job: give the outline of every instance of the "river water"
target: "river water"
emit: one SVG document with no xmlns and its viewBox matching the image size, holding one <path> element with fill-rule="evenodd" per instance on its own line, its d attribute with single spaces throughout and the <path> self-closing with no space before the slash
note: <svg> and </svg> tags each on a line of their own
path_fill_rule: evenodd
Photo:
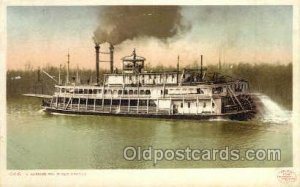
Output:
<svg viewBox="0 0 300 187">
<path fill-rule="evenodd" d="M 217 168 L 266 167 L 277 167 L 292 166 L 292 130 L 290 122 L 290 112 L 282 109 L 268 97 L 264 96 L 261 101 L 266 105 L 266 117 L 245 122 L 229 121 L 205 121 L 173 120 L 115 117 L 93 116 L 73 116 L 45 114 L 40 108 L 41 99 L 20 97 L 16 98 L 8 98 L 7 103 L 7 169 L 95 169 L 118 168 Z M 281 161 L 258 160 L 252 161 L 241 160 L 237 161 L 226 161 L 218 159 L 214 161 L 200 160 L 195 161 L 187 160 L 162 160 L 155 164 L 151 161 L 139 160 L 128 161 L 123 158 L 123 151 L 126 146 L 140 147 L 144 149 L 151 147 L 157 149 L 184 149 L 188 147 L 192 149 L 223 149 L 227 146 L 231 149 L 239 149 L 243 152 L 247 149 L 281 149 Z"/>
</svg>

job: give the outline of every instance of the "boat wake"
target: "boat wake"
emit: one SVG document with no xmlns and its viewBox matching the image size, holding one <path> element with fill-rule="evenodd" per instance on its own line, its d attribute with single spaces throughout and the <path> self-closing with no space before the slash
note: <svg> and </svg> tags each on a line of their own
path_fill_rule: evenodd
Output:
<svg viewBox="0 0 300 187">
<path fill-rule="evenodd" d="M 270 123 L 282 124 L 285 123 L 291 123 L 292 117 L 292 111 L 287 110 L 283 108 L 280 106 L 269 97 L 265 95 L 261 94 L 256 94 L 255 97 L 257 97 L 256 101 L 257 113 L 257 117 L 260 121 Z"/>
</svg>

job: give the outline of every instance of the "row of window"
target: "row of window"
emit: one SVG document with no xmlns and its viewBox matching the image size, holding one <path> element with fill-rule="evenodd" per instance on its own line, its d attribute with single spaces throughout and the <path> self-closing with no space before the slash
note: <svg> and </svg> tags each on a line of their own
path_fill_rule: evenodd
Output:
<svg viewBox="0 0 300 187">
<path fill-rule="evenodd" d="M 61 93 L 72 93 L 74 92 L 76 94 L 102 94 L 102 89 L 69 89 L 61 88 Z M 111 93 L 109 94 L 114 94 L 123 95 L 121 94 L 128 95 L 136 95 L 138 94 L 138 90 L 117 90 L 105 89 L 104 92 L 104 94 Z M 139 90 L 139 94 L 142 95 L 151 95 L 151 91 L 147 89 L 148 90 Z M 202 89 L 198 88 L 196 90 L 198 95 L 199 94 L 204 94 L 204 92 Z M 165 89 L 163 93 L 163 90 L 161 90 L 161 95 L 166 94 L 168 94 L 169 89 Z M 181 91 L 178 89 L 170 89 L 170 91 L 175 91 L 173 90 Z M 185 91 L 186 91 L 186 89 L 182 90 Z M 193 89 L 189 90 L 192 91 Z M 59 91 L 58 89 L 57 92 Z"/>
<path fill-rule="evenodd" d="M 206 102 L 203 102 L 203 108 L 206 108 Z M 189 109 L 191 105 L 191 103 L 189 102 L 187 102 L 188 106 Z M 183 108 L 183 103 L 181 103 L 180 107 Z M 213 109 L 215 105 L 213 102 L 212 105 Z M 197 104 L 196 105 L 197 107 Z"/>
<path fill-rule="evenodd" d="M 64 93 L 64 92 L 68 93 L 83 94 L 100 94 L 102 93 L 102 89 L 69 89 L 61 88 L 61 92 Z M 138 90 L 117 90 L 105 89 L 104 92 L 104 94 L 111 93 L 109 94 L 114 94 L 123 95 L 121 94 L 128 95 L 136 95 L 138 94 Z M 223 92 L 225 92 L 224 91 L 223 87 L 215 87 L 217 88 L 213 88 L 212 91 L 215 94 L 219 94 Z M 151 91 L 147 89 L 148 90 L 140 90 L 139 93 L 141 95 L 151 95 Z M 180 91 L 180 89 L 165 89 L 164 94 L 162 89 L 161 91 L 161 95 L 166 94 L 168 94 L 168 91 Z M 234 88 L 235 91 L 242 91 L 244 87 L 245 86 L 241 85 Z M 196 91 L 197 94 L 204 94 L 204 90 L 200 88 L 197 88 Z M 195 89 L 190 88 L 190 91 L 192 91 Z M 188 90 L 187 89 L 183 89 L 184 92 Z"/>
<path fill-rule="evenodd" d="M 161 80 L 163 77 L 164 76 L 166 79 L 170 77 L 173 79 L 175 78 L 175 74 L 170 74 L 170 76 L 167 74 L 163 75 L 163 76 L 161 75 L 153 75 L 153 79 L 156 79 L 157 77 Z M 132 80 L 132 75 L 129 75 L 128 79 L 129 77 L 129 80 Z M 151 79 L 152 79 L 152 75 L 148 75 L 148 78 Z M 145 75 L 141 75 L 141 78 L 144 79 L 145 77 Z M 147 78 L 147 75 L 146 76 Z"/>
<path fill-rule="evenodd" d="M 108 94 L 108 93 L 117 95 L 116 94 L 120 95 L 124 94 L 125 95 L 136 95 L 138 94 L 138 90 L 117 90 L 105 89 L 104 92 L 104 94 Z M 75 89 L 74 92 L 76 94 L 102 94 L 102 89 Z M 150 95 L 151 93 L 151 91 L 149 90 L 139 90 L 139 94 L 142 95 Z M 66 92 L 67 93 L 73 93 L 73 90 L 67 89 L 62 88 L 61 91 L 62 93 Z"/>
</svg>

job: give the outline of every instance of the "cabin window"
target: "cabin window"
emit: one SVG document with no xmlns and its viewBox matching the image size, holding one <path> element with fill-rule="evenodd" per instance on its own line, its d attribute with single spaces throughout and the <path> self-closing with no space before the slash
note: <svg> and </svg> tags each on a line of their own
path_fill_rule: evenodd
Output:
<svg viewBox="0 0 300 187">
<path fill-rule="evenodd" d="M 124 90 L 124 95 L 127 95 L 128 94 L 128 90 Z"/>
<path fill-rule="evenodd" d="M 98 91 L 98 94 L 101 94 L 102 92 L 102 90 L 100 88 Z"/>
<path fill-rule="evenodd" d="M 150 95 L 151 94 L 150 90 L 146 90 L 146 95 Z"/>
<path fill-rule="evenodd" d="M 213 88 L 212 92 L 213 90 L 213 94 L 219 94 L 223 92 L 223 87 L 215 87 L 217 88 Z"/>
<path fill-rule="evenodd" d="M 203 108 L 206 108 L 206 102 L 203 103 Z"/>
<path fill-rule="evenodd" d="M 97 94 L 97 90 L 95 88 L 93 91 L 93 94 Z"/>
<path fill-rule="evenodd" d="M 137 95 L 138 93 L 138 91 L 136 90 L 134 90 L 134 94 Z"/>
<path fill-rule="evenodd" d="M 93 90 L 91 89 L 89 89 L 89 94 L 92 94 L 93 92 Z"/>
<path fill-rule="evenodd" d="M 102 105 L 102 100 L 98 99 L 96 99 L 96 105 Z"/>
<path fill-rule="evenodd" d="M 161 90 L 161 96 L 163 94 L 163 90 Z"/>
<path fill-rule="evenodd" d="M 63 89 L 62 87 L 61 92 L 64 93 L 65 91 L 64 87 Z"/>
<path fill-rule="evenodd" d="M 83 89 L 79 89 L 79 94 L 83 94 Z"/>
<path fill-rule="evenodd" d="M 88 94 L 88 90 L 86 89 L 84 89 L 84 94 Z"/>
<path fill-rule="evenodd" d="M 104 94 L 107 94 L 107 89 L 105 89 L 104 92 Z"/>
<path fill-rule="evenodd" d="M 118 95 L 122 95 L 122 90 L 118 90 Z"/>
<path fill-rule="evenodd" d="M 129 90 L 129 95 L 133 95 L 133 90 Z"/>
<path fill-rule="evenodd" d="M 188 108 L 190 108 L 190 102 L 188 102 Z"/>
<path fill-rule="evenodd" d="M 212 103 L 212 108 L 216 107 L 215 106 L 215 103 Z"/>
<path fill-rule="evenodd" d="M 79 100 L 78 98 L 73 98 L 72 101 L 73 104 L 78 104 Z"/>
<path fill-rule="evenodd" d="M 180 107 L 183 108 L 183 103 L 181 103 Z"/>
<path fill-rule="evenodd" d="M 168 94 L 168 89 L 166 89 L 164 90 L 165 94 Z"/>
<path fill-rule="evenodd" d="M 86 99 L 82 99 L 84 98 L 80 99 L 80 104 L 86 104 Z"/>
<path fill-rule="evenodd" d="M 145 91 L 144 90 L 140 90 L 140 94 L 143 95 L 145 94 Z"/>
</svg>

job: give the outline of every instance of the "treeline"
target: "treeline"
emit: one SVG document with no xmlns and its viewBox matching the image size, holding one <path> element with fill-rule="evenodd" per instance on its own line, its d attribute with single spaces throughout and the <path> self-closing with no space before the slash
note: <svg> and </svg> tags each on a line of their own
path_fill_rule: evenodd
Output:
<svg viewBox="0 0 300 187">
<path fill-rule="evenodd" d="M 251 91 L 266 94 L 278 103 L 287 108 L 292 110 L 292 64 L 284 65 L 258 64 L 240 63 L 238 64 L 229 64 L 223 65 L 220 71 L 218 65 L 212 65 L 206 66 L 209 72 L 220 72 L 223 74 L 231 76 L 235 78 L 242 78 L 249 81 L 250 85 Z M 39 69 L 28 69 L 26 70 L 11 70 L 7 71 L 7 97 L 14 97 L 26 93 L 35 93 L 52 94 L 54 90 L 54 85 L 58 84 Z M 84 69 L 71 69 L 69 81 L 75 81 L 77 72 L 79 76 L 81 84 L 93 84 L 96 82 L 95 77 L 95 71 Z M 145 70 L 149 72 L 176 70 L 176 67 L 168 66 L 170 67 L 158 66 L 154 67 L 146 66 Z M 54 77 L 58 82 L 59 68 L 47 66 L 49 67 L 42 69 L 46 72 Z M 64 70 L 61 74 L 62 83 L 66 81 L 66 73 Z M 184 68 L 199 68 L 196 63 L 194 64 Z M 108 72 L 104 70 L 100 71 L 100 75 Z M 100 76 L 100 80 L 102 82 L 104 76 Z M 180 67 L 181 71 L 184 67 Z"/>
</svg>

